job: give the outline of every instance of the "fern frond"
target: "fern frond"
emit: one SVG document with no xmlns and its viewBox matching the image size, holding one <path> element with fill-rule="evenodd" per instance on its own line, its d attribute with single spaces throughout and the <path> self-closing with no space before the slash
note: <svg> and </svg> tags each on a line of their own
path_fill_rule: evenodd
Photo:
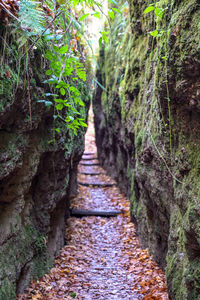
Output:
<svg viewBox="0 0 200 300">
<path fill-rule="evenodd" d="M 21 23 L 23 28 L 25 28 L 30 34 L 41 34 L 44 28 L 43 25 L 45 23 L 45 19 L 43 11 L 39 8 L 39 5 L 40 3 L 33 0 L 22 0 L 21 2 L 20 0 L 19 13 L 19 19 Z"/>
</svg>

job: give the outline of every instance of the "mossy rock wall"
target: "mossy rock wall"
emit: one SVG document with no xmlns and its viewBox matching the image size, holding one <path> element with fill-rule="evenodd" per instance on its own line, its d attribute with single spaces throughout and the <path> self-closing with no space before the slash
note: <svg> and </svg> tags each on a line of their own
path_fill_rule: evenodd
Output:
<svg viewBox="0 0 200 300">
<path fill-rule="evenodd" d="M 25 48 L 18 49 L 17 36 L 10 31 L 9 26 L 0 25 L 1 38 L 0 45 L 1 58 L 0 83 L 0 206 L 0 300 L 11 300 L 16 299 L 16 293 L 22 293 L 32 278 L 36 279 L 42 276 L 52 265 L 54 258 L 64 244 L 65 236 L 65 221 L 67 217 L 70 195 L 76 193 L 76 180 L 77 166 L 84 149 L 84 129 L 80 129 L 77 136 L 71 133 L 63 124 L 53 120 L 54 108 L 45 107 L 44 103 L 39 103 L 38 100 L 43 99 L 45 93 L 49 92 L 43 82 L 46 78 L 45 73 L 48 63 L 44 57 L 47 45 L 40 40 L 29 54 L 29 62 L 27 67 L 26 58 L 21 60 L 21 69 L 19 69 L 19 60 Z M 89 103 L 89 98 L 86 88 L 83 101 L 86 103 L 85 114 Z M 53 128 L 61 127 L 61 132 L 54 135 Z M 52 142 L 55 137 L 56 141 Z"/>
<path fill-rule="evenodd" d="M 177 300 L 189 299 L 200 299 L 200 220 L 199 216 L 200 202 L 199 184 L 200 178 L 200 124 L 200 46 L 199 42 L 200 12 L 198 1 L 170 1 L 166 0 L 160 1 L 160 7 L 164 8 L 165 12 L 161 21 L 155 19 L 152 12 L 145 15 L 144 10 L 149 5 L 148 1 L 129 1 L 129 15 L 126 16 L 127 6 L 125 2 L 121 2 L 122 11 L 125 17 L 120 20 L 116 18 L 112 23 L 112 40 L 110 45 L 101 48 L 99 62 L 100 67 L 97 73 L 98 81 L 104 86 L 105 91 L 98 87 L 94 99 L 96 138 L 100 162 L 118 182 L 122 190 L 129 196 L 131 203 L 131 215 L 136 224 L 138 234 L 143 247 L 148 247 L 151 253 L 166 273 L 170 297 Z M 155 39 L 148 33 L 157 28 L 161 35 Z"/>
</svg>

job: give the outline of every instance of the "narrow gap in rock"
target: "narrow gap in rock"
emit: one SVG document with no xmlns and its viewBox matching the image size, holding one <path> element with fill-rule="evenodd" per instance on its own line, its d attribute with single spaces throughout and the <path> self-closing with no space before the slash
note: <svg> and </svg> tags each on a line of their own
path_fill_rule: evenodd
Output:
<svg viewBox="0 0 200 300">
<path fill-rule="evenodd" d="M 53 269 L 39 281 L 33 282 L 27 293 L 18 299 L 29 299 L 98 299 L 102 300 L 109 299 L 129 299 L 133 300 L 152 299 L 157 299 L 167 300 L 166 284 L 164 275 L 150 256 L 147 250 L 142 250 L 135 232 L 134 225 L 130 220 L 129 207 L 129 202 L 119 190 L 115 183 L 100 166 L 92 165 L 84 165 L 80 163 L 78 167 L 78 180 L 79 184 L 78 189 L 78 195 L 71 199 L 70 211 L 71 215 L 67 220 L 66 239 L 66 245 L 61 251 L 55 262 Z M 95 143 L 93 122 L 90 121 L 85 140 L 85 149 L 84 158 L 89 152 L 96 160 L 97 152 Z M 87 183 L 87 185 L 80 184 L 81 181 Z M 90 120 L 92 112 L 90 109 Z"/>
</svg>

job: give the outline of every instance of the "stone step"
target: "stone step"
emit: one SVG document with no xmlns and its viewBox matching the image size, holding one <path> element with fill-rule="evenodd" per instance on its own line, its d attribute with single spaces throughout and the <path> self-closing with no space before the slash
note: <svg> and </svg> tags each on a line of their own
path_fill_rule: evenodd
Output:
<svg viewBox="0 0 200 300">
<path fill-rule="evenodd" d="M 114 183 L 105 183 L 107 182 L 103 183 L 99 182 L 98 184 L 98 182 L 94 183 L 84 182 L 78 181 L 78 185 L 79 184 L 83 186 L 94 187 L 104 188 L 105 187 L 112 187 L 117 185 Z"/>
<path fill-rule="evenodd" d="M 115 217 L 120 214 L 124 212 L 122 211 L 100 211 L 92 210 L 76 209 L 70 209 L 70 215 L 76 217 L 84 217 L 91 216 L 108 217 Z"/>
<path fill-rule="evenodd" d="M 85 162 L 81 162 L 78 164 L 85 166 L 100 166 L 100 164 L 98 163 L 89 163 Z"/>
<path fill-rule="evenodd" d="M 97 153 L 93 152 L 85 152 L 84 151 L 83 156 L 86 155 L 86 156 L 89 155 L 95 155 Z"/>
<path fill-rule="evenodd" d="M 86 161 L 97 160 L 99 158 L 95 157 L 82 157 L 82 160 Z"/>
<path fill-rule="evenodd" d="M 79 174 L 84 175 L 96 176 L 99 175 L 107 175 L 105 173 L 101 172 L 95 172 L 97 173 L 93 172 L 89 173 L 90 172 L 79 172 Z"/>
</svg>

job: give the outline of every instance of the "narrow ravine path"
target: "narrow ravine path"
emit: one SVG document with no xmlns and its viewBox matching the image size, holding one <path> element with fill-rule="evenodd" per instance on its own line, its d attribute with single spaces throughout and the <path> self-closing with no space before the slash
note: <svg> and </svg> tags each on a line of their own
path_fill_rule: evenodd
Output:
<svg viewBox="0 0 200 300">
<path fill-rule="evenodd" d="M 115 217 L 110 217 L 90 216 L 79 218 L 73 216 L 68 219 L 66 234 L 67 244 L 62 250 L 60 254 L 57 258 L 53 269 L 39 281 L 33 281 L 26 295 L 19 297 L 19 299 L 42 299 L 46 300 L 55 299 L 80 299 L 91 300 L 96 299 L 105 300 L 124 299 L 137 300 L 141 299 L 148 300 L 167 300 L 165 277 L 163 273 L 149 255 L 147 251 L 141 249 L 135 232 L 133 223 L 130 222 L 129 209 L 129 201 L 121 194 L 114 181 L 106 175 L 104 170 L 99 165 L 94 138 L 94 130 L 91 123 L 87 133 L 85 152 L 79 165 L 79 172 L 78 176 L 79 188 L 79 195 L 71 201 L 71 211 L 92 212 L 102 212 L 106 213 L 124 211 L 120 214 L 117 213 Z"/>
</svg>

